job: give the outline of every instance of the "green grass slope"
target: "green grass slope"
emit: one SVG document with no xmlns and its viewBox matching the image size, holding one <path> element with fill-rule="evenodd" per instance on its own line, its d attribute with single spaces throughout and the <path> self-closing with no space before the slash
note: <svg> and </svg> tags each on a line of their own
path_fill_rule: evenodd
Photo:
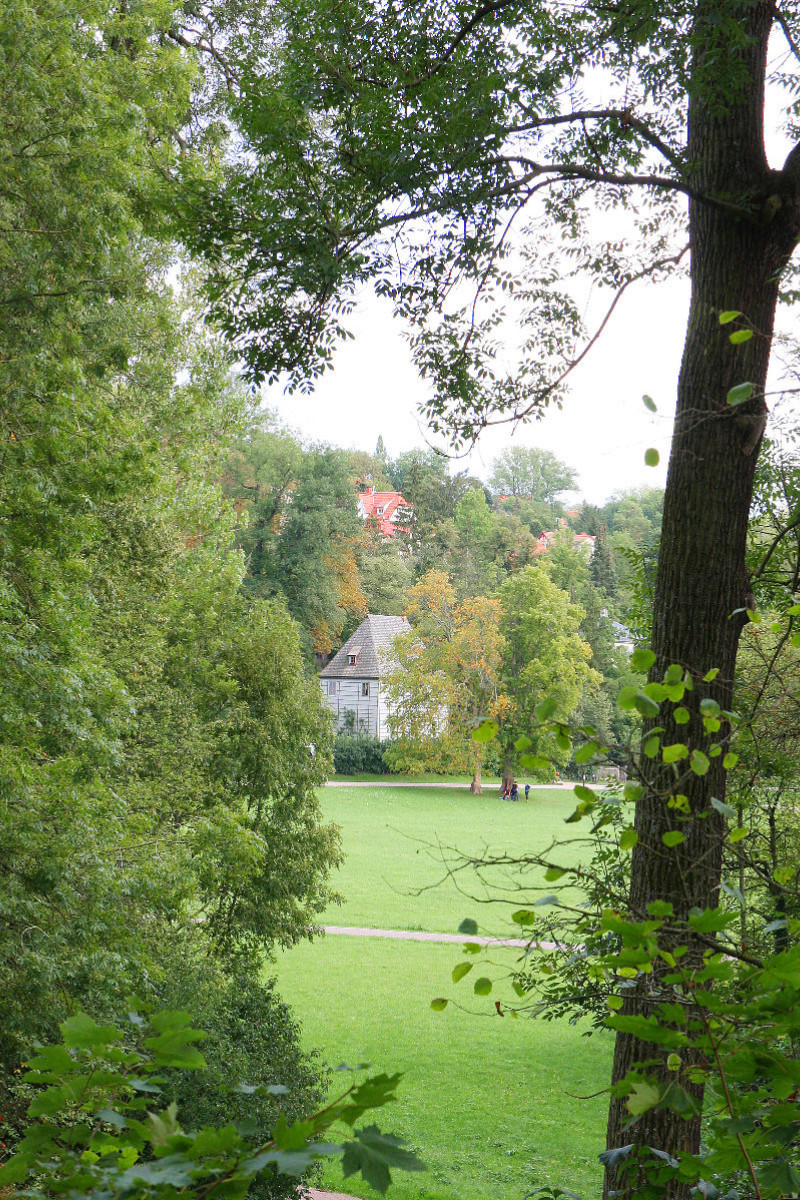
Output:
<svg viewBox="0 0 800 1200">
<path fill-rule="evenodd" d="M 606 1105 L 604 1096 L 581 1101 L 569 1096 L 594 1094 L 607 1086 L 612 1045 L 607 1036 L 582 1037 L 579 1030 L 564 1023 L 498 1017 L 491 999 L 475 998 L 467 980 L 454 987 L 449 972 L 463 957 L 458 945 L 329 936 L 316 943 L 298 946 L 280 956 L 276 966 L 280 989 L 301 1020 L 306 1045 L 319 1047 L 329 1064 L 370 1062 L 374 1070 L 405 1071 L 397 1103 L 374 1115 L 380 1128 L 406 1138 L 429 1167 L 425 1174 L 396 1173 L 389 1200 L 519 1200 L 536 1187 L 559 1184 L 588 1198 L 600 1195 L 601 1173 L 595 1156 L 602 1147 Z M 356 1177 L 344 1181 L 338 1164 L 325 1163 L 323 1187 L 365 1197 L 375 1194 Z M 458 998 L 473 1012 L 461 1011 L 452 1004 L 442 1013 L 431 1011 L 430 1000 L 440 995 Z M 505 949 L 490 952 L 495 965 L 485 973 L 501 974 L 518 952 Z M 332 1086 L 337 1091 L 350 1077 L 334 1072 Z"/>
<path fill-rule="evenodd" d="M 475 916 L 486 933 L 507 935 L 519 933 L 509 924 L 509 913 L 528 902 L 513 891 L 515 881 L 523 886 L 543 883 L 541 871 L 531 870 L 522 874 L 498 869 L 482 874 L 471 869 L 447 879 L 440 847 L 455 847 L 470 855 L 486 850 L 516 854 L 545 849 L 557 837 L 565 837 L 572 826 L 564 826 L 564 819 L 574 810 L 576 801 L 571 790 L 550 789 L 531 792 L 530 802 L 502 802 L 494 790 L 473 797 L 468 790 L 432 786 L 419 788 L 382 787 L 370 788 L 327 787 L 321 795 L 326 816 L 340 827 L 347 862 L 331 881 L 345 899 L 343 906 L 331 906 L 321 920 L 326 924 L 447 932 L 455 932 L 464 916 Z M 485 879 L 505 890 L 508 902 L 505 906 L 488 908 L 480 902 L 486 897 Z"/>
</svg>

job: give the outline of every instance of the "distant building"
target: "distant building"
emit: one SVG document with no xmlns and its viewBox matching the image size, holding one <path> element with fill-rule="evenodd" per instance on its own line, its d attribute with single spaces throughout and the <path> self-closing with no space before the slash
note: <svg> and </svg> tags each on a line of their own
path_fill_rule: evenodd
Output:
<svg viewBox="0 0 800 1200">
<path fill-rule="evenodd" d="M 377 522 L 381 533 L 384 537 L 394 537 L 397 532 L 409 532 L 405 526 L 398 524 L 398 510 L 408 510 L 412 508 L 399 491 L 376 492 L 374 488 L 357 494 L 358 514 L 364 522 L 373 517 Z"/>
<path fill-rule="evenodd" d="M 393 653 L 393 640 L 400 634 L 409 632 L 410 627 L 406 617 L 370 614 L 320 673 L 320 682 L 324 698 L 335 718 L 337 730 L 345 729 L 351 719 L 355 733 L 364 732 L 383 740 L 388 736 L 387 720 L 391 710 L 383 689 L 382 680 L 394 669 L 396 662 Z"/>
<path fill-rule="evenodd" d="M 632 654 L 635 648 L 635 643 L 633 635 L 624 625 L 616 621 L 611 621 L 612 625 L 615 649 L 624 649 L 628 654 Z"/>
<path fill-rule="evenodd" d="M 542 532 L 538 538 L 534 553 L 539 554 L 548 552 L 556 540 L 563 532 L 563 530 Z M 581 532 L 573 535 L 573 546 L 586 548 L 589 554 L 593 551 L 596 536 Z"/>
</svg>

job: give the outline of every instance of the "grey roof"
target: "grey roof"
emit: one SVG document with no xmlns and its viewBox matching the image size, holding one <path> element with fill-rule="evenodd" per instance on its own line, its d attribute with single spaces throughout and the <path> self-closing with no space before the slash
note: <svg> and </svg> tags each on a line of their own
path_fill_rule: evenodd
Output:
<svg viewBox="0 0 800 1200">
<path fill-rule="evenodd" d="M 398 635 L 410 631 L 410 625 L 405 617 L 370 614 L 319 674 L 323 678 L 379 679 L 386 671 L 391 657 L 393 639 Z M 355 652 L 358 656 L 356 663 L 351 665 L 347 657 Z"/>
</svg>

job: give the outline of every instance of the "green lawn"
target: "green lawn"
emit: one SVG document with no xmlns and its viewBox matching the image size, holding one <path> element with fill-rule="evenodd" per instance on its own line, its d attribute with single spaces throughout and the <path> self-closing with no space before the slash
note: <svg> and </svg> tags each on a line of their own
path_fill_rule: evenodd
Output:
<svg viewBox="0 0 800 1200">
<path fill-rule="evenodd" d="M 397 1174 L 390 1200 L 518 1200 L 538 1186 L 560 1185 L 589 1199 L 600 1194 L 601 1176 L 596 1156 L 603 1144 L 606 1103 L 602 1095 L 586 1102 L 570 1098 L 600 1092 L 608 1082 L 612 1044 L 606 1035 L 587 1038 L 566 1023 L 497 1016 L 493 1000 L 513 998 L 505 977 L 520 951 L 495 947 L 473 960 L 479 969 L 457 986 L 450 980 L 453 966 L 464 959 L 461 944 L 423 943 L 336 935 L 298 946 L 280 956 L 274 967 L 281 991 L 301 1020 L 305 1045 L 318 1048 L 328 1064 L 370 1062 L 375 1070 L 405 1071 L 399 1102 L 375 1115 L 380 1127 L 407 1139 L 430 1167 L 426 1174 Z M 321 798 L 326 816 L 340 825 L 347 862 L 333 880 L 346 902 L 324 914 L 326 924 L 455 932 L 463 916 L 476 916 L 484 931 L 501 934 L 518 933 L 507 914 L 527 901 L 519 896 L 503 911 L 487 908 L 461 894 L 452 880 L 432 888 L 443 872 L 432 846 L 442 843 L 468 852 L 541 850 L 573 827 L 562 824 L 576 803 L 570 790 L 532 791 L 530 803 L 503 803 L 493 789 L 476 798 L 465 789 L 433 787 L 325 788 Z M 338 1165 L 325 1164 L 324 1186 L 367 1197 L 371 1190 L 351 1178 L 344 1182 Z M 480 973 L 497 981 L 491 997 L 476 999 L 470 984 Z M 443 1013 L 432 1012 L 429 1002 L 438 995 L 451 1001 Z M 460 886 L 482 890 L 472 871 Z M 333 1074 L 333 1088 L 339 1088 L 345 1076 Z M 540 882 L 538 870 L 522 880 Z M 516 883 L 495 873 L 495 882 Z"/>
<path fill-rule="evenodd" d="M 564 826 L 564 819 L 574 810 L 576 801 L 571 790 L 551 789 L 532 791 L 529 802 L 502 802 L 494 789 L 474 797 L 466 790 L 432 786 L 419 788 L 382 787 L 374 788 L 327 787 L 322 794 L 325 815 L 341 827 L 346 863 L 331 881 L 346 900 L 342 906 L 331 906 L 322 919 L 327 924 L 455 932 L 464 916 L 474 916 L 485 932 L 509 934 L 508 914 L 527 902 L 509 892 L 510 903 L 503 909 L 489 909 L 465 895 L 486 896 L 480 876 L 473 869 L 440 883 L 444 874 L 439 844 L 475 855 L 485 849 L 516 854 L 546 848 L 555 837 L 565 837 L 574 826 Z M 506 890 L 515 878 L 522 883 L 543 883 L 539 870 L 512 876 L 498 868 L 488 877 Z M 566 860 L 562 850 L 557 861 Z"/>
<path fill-rule="evenodd" d="M 607 1086 L 612 1042 L 605 1036 L 584 1037 L 566 1023 L 497 1017 L 491 999 L 474 999 L 467 980 L 453 986 L 449 973 L 463 955 L 458 945 L 329 936 L 317 943 L 301 945 L 281 955 L 276 966 L 281 991 L 302 1022 L 306 1045 L 320 1047 L 329 1064 L 370 1062 L 374 1070 L 405 1071 L 397 1103 L 374 1115 L 380 1128 L 406 1138 L 430 1168 L 425 1174 L 396 1173 L 389 1200 L 519 1200 L 534 1188 L 556 1183 L 589 1198 L 599 1195 L 602 1176 L 595 1156 L 602 1147 L 606 1107 L 603 1096 L 582 1102 L 567 1095 L 589 1095 Z M 325 1164 L 323 1187 L 367 1197 L 375 1194 L 356 1177 L 343 1181 L 338 1164 Z M 439 995 L 462 999 L 478 1016 L 449 1007 L 442 1013 L 432 1012 L 429 1000 Z M 516 952 L 493 949 L 487 974 L 500 973 Z M 347 1077 L 335 1072 L 332 1083 L 337 1089 Z"/>
</svg>

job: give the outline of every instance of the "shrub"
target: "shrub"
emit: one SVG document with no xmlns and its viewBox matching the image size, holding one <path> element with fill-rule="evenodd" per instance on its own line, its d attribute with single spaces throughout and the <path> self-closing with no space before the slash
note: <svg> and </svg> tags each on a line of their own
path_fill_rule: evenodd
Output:
<svg viewBox="0 0 800 1200">
<path fill-rule="evenodd" d="M 389 768 L 384 757 L 385 751 L 391 747 L 391 741 L 382 741 L 370 735 L 342 733 L 337 735 L 334 745 L 334 769 L 336 774 L 349 775 L 360 773 L 388 774 Z"/>
<path fill-rule="evenodd" d="M 300 1029 L 287 1005 L 276 995 L 274 979 L 264 982 L 245 970 L 228 980 L 203 963 L 203 972 L 189 970 L 165 990 L 168 1005 L 188 1010 L 209 1036 L 202 1046 L 207 1069 L 201 1072 L 169 1071 L 165 1095 L 177 1102 L 183 1127 L 188 1129 L 246 1123 L 248 1134 L 256 1143 L 267 1141 L 279 1110 L 283 1112 L 288 1122 L 304 1119 L 321 1107 L 327 1094 L 327 1072 L 314 1053 L 308 1054 L 300 1049 Z M 261 1176 L 250 1185 L 249 1196 L 272 1200 L 296 1196 L 297 1181 L 285 1175 Z M 272 1095 L 246 1095 L 230 1090 L 244 1082 L 253 1085 L 282 1085 L 289 1090 L 278 1102 Z"/>
</svg>

